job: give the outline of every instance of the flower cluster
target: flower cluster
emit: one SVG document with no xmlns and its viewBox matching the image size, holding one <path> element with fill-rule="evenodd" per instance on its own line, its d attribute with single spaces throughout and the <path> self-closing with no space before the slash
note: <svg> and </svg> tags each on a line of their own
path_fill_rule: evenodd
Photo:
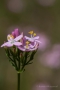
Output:
<svg viewBox="0 0 60 90">
<path fill-rule="evenodd" d="M 3 47 L 4 47 L 6 52 L 7 57 L 8 55 L 9 60 L 11 63 L 15 68 L 18 72 L 19 72 L 23 71 L 25 66 L 32 63 L 30 62 L 32 61 L 35 54 L 37 50 L 39 45 L 41 42 L 39 40 L 39 36 L 37 36 L 35 35 L 37 34 L 32 31 L 31 31 L 28 33 L 32 36 L 30 37 L 24 36 L 23 31 L 21 34 L 18 29 L 15 29 L 11 34 L 7 35 L 7 38 L 8 42 L 4 42 L 4 44 L 0 46 Z"/>
</svg>

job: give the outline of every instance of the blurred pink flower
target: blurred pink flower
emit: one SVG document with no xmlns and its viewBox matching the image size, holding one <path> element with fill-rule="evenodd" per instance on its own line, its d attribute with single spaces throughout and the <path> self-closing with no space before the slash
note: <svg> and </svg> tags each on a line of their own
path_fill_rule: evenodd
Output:
<svg viewBox="0 0 60 90">
<path fill-rule="evenodd" d="M 49 47 L 50 45 L 50 41 L 48 37 L 42 33 L 43 34 L 38 35 L 40 36 L 40 41 L 42 42 L 39 47 L 39 50 L 43 51 Z"/>
<path fill-rule="evenodd" d="M 42 64 L 51 68 L 59 68 L 60 66 L 60 45 L 54 45 L 52 49 L 49 51 L 45 53 L 41 56 L 40 61 Z"/>
<path fill-rule="evenodd" d="M 43 6 L 50 6 L 54 4 L 56 0 L 37 0 L 38 3 Z"/>
<path fill-rule="evenodd" d="M 7 6 L 9 10 L 15 13 L 18 13 L 22 11 L 25 7 L 25 3 L 21 0 L 7 0 Z"/>
<path fill-rule="evenodd" d="M 36 83 L 38 84 L 34 85 L 32 90 L 50 90 L 49 85 L 50 84 L 44 83 Z"/>
</svg>

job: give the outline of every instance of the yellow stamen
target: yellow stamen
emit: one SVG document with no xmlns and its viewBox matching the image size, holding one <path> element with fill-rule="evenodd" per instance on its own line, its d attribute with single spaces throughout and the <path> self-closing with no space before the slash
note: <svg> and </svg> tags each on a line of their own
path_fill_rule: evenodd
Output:
<svg viewBox="0 0 60 90">
<path fill-rule="evenodd" d="M 8 41 L 10 38 L 11 37 L 7 37 Z"/>
<path fill-rule="evenodd" d="M 8 35 L 7 38 L 7 40 L 10 40 L 10 35 Z"/>
<path fill-rule="evenodd" d="M 36 33 L 34 33 L 33 36 L 36 36 Z"/>
<path fill-rule="evenodd" d="M 33 31 L 30 31 L 29 34 L 33 34 Z"/>
<path fill-rule="evenodd" d="M 14 39 L 14 37 L 11 33 L 10 37 L 13 39 Z"/>
<path fill-rule="evenodd" d="M 7 40 L 10 40 L 11 38 L 14 39 L 14 36 L 12 34 L 7 36 Z"/>
<path fill-rule="evenodd" d="M 26 41 L 26 45 L 30 44 L 29 43 L 29 41 Z"/>
<path fill-rule="evenodd" d="M 30 48 L 29 47 L 29 41 L 26 41 L 26 49 Z"/>
</svg>

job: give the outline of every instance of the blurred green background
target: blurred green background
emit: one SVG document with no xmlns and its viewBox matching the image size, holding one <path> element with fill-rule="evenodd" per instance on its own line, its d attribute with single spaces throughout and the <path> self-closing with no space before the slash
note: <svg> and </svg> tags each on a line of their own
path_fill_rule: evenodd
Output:
<svg viewBox="0 0 60 90">
<path fill-rule="evenodd" d="M 9 33 L 16 28 L 19 28 L 21 32 L 28 33 L 28 31 L 33 30 L 39 34 L 41 35 L 41 39 L 42 45 L 35 56 L 35 58 L 33 62 L 34 63 L 30 65 L 25 67 L 26 71 L 25 72 L 21 74 L 21 90 L 60 90 L 60 0 L 0 0 L 0 46 L 5 40 L 6 42 L 6 37 L 8 33 Z M 5 54 L 5 52 L 3 48 L 0 48 L 0 90 L 17 90 L 17 75 L 15 70 L 11 65 L 8 60 Z M 46 60 L 47 58 L 48 56 L 48 60 Z M 50 42 L 49 43 L 49 44 L 46 43 Z M 50 61 L 49 62 L 49 63 L 46 62 Z M 42 86 L 42 87 L 39 86 L 43 85 Z M 45 61 L 44 59 L 45 57 Z M 57 66 L 56 64 L 57 62 Z"/>
</svg>

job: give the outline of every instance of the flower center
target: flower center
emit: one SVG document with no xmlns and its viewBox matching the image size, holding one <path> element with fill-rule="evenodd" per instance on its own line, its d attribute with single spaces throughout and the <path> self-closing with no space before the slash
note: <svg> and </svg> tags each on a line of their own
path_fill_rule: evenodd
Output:
<svg viewBox="0 0 60 90">
<path fill-rule="evenodd" d="M 17 42 L 15 40 L 11 40 L 12 45 L 14 42 Z"/>
<path fill-rule="evenodd" d="M 27 41 L 26 40 L 26 44 L 25 48 L 28 49 L 29 49 L 29 43 L 31 42 Z"/>
<path fill-rule="evenodd" d="M 10 41 L 14 39 L 14 36 L 12 34 L 7 36 L 7 40 Z"/>
</svg>

